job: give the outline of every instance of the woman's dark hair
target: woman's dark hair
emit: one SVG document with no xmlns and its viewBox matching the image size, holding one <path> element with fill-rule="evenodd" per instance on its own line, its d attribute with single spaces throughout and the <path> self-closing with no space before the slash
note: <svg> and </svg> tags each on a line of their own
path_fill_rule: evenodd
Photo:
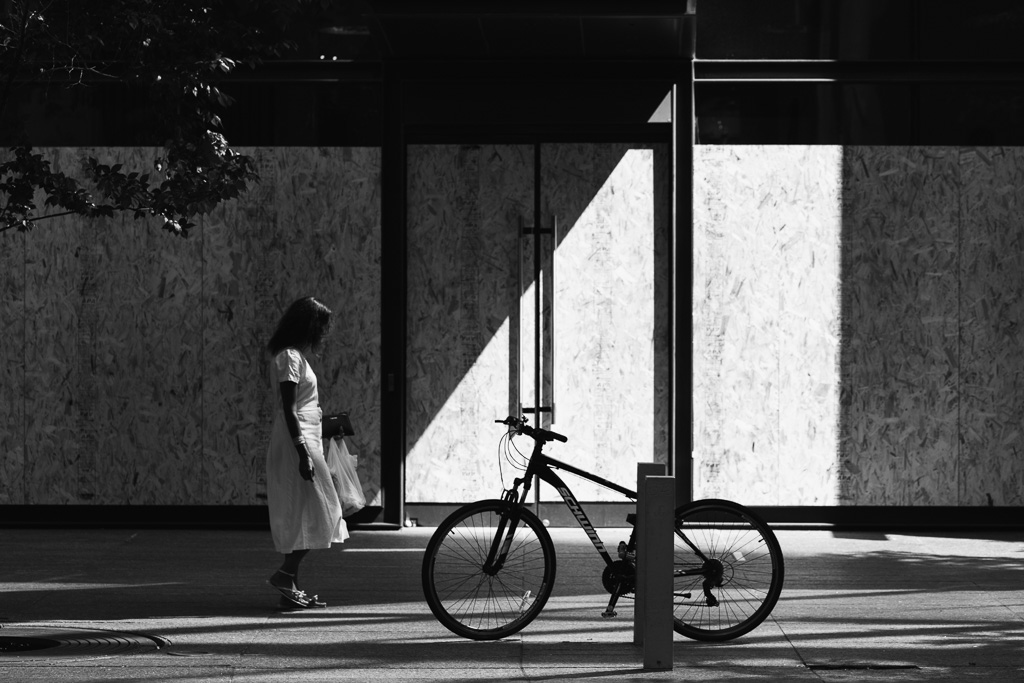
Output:
<svg viewBox="0 0 1024 683">
<path fill-rule="evenodd" d="M 313 297 L 303 297 L 292 303 L 282 317 L 267 347 L 273 356 L 286 348 L 306 349 L 317 351 L 331 327 L 331 311 L 322 303 Z"/>
</svg>

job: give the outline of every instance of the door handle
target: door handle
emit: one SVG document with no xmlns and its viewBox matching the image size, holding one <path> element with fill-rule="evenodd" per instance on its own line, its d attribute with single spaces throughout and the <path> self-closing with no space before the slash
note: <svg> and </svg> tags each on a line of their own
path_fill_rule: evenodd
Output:
<svg viewBox="0 0 1024 683">
<path fill-rule="evenodd" d="M 549 346 L 550 370 L 548 378 L 550 389 L 548 404 L 550 411 L 550 420 L 552 424 L 556 421 L 556 380 L 557 374 L 556 351 L 556 324 L 557 318 L 556 313 L 557 307 L 556 284 L 556 252 L 558 244 L 558 217 L 552 214 L 551 221 L 551 227 L 550 266 L 547 287 L 549 302 L 549 332 L 548 336 Z"/>
<path fill-rule="evenodd" d="M 557 366 L 555 358 L 555 342 L 557 298 L 555 294 L 555 257 L 558 240 L 558 219 L 552 214 L 550 227 L 535 228 L 522 223 L 519 240 L 519 291 L 523 293 L 524 271 L 524 237 L 533 236 L 533 258 L 532 279 L 534 288 L 533 317 L 534 348 L 533 359 L 533 408 L 522 408 L 521 397 L 519 406 L 523 414 L 535 413 L 536 424 L 540 425 L 541 414 L 548 413 L 550 422 L 555 422 L 555 379 Z M 550 248 L 545 251 L 541 245 L 544 237 L 550 237 Z M 521 343 L 517 348 L 521 365 Z M 517 299 L 517 315 L 522 313 Z"/>
</svg>

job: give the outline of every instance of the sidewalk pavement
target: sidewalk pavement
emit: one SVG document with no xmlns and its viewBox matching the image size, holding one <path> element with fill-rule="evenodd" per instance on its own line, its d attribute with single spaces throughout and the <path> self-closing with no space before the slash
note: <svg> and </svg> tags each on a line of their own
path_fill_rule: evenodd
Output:
<svg viewBox="0 0 1024 683">
<path fill-rule="evenodd" d="M 294 613 L 276 612 L 278 595 L 264 584 L 280 560 L 270 546 L 269 532 L 160 530 L 0 530 L 0 638 L 37 636 L 62 643 L 58 648 L 0 653 L 0 681 L 186 681 L 190 682 L 423 681 L 902 681 L 945 680 L 1024 681 L 1024 532 L 907 535 L 799 530 L 777 532 L 786 557 L 786 582 L 781 599 L 767 623 L 731 644 L 705 644 L 675 636 L 673 671 L 644 671 L 642 649 L 632 645 L 632 605 L 623 600 L 615 620 L 600 617 L 608 599 L 601 586 L 602 564 L 579 529 L 553 529 L 559 564 L 553 595 L 543 613 L 520 634 L 499 642 L 475 642 L 458 638 L 436 623 L 422 597 L 419 574 L 422 552 L 433 528 L 358 532 L 342 548 L 311 553 L 304 564 L 302 585 L 330 603 L 327 609 Z M 627 529 L 601 529 L 602 539 L 612 548 L 629 533 Z"/>
</svg>

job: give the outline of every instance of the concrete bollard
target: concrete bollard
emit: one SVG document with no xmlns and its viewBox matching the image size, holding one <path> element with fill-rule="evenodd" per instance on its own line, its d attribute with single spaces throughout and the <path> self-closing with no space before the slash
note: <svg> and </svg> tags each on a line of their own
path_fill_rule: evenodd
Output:
<svg viewBox="0 0 1024 683">
<path fill-rule="evenodd" d="M 634 643 L 644 647 L 644 670 L 671 670 L 673 666 L 672 646 L 674 637 L 672 624 L 673 598 L 673 534 L 672 523 L 675 499 L 674 477 L 649 474 L 657 467 L 663 474 L 664 466 L 651 463 L 644 463 L 638 466 L 637 543 L 637 585 L 634 618 Z"/>
<path fill-rule="evenodd" d="M 638 495 L 636 511 L 636 530 L 638 542 L 642 540 L 644 525 L 643 520 L 646 508 L 644 502 L 645 495 L 644 482 L 648 476 L 665 476 L 667 467 L 663 464 L 650 462 L 639 462 L 637 466 L 637 491 Z M 643 645 L 644 639 L 643 635 L 644 627 L 644 602 L 642 598 L 644 591 L 644 577 L 638 569 L 635 579 L 636 583 L 634 606 L 634 645 Z"/>
</svg>

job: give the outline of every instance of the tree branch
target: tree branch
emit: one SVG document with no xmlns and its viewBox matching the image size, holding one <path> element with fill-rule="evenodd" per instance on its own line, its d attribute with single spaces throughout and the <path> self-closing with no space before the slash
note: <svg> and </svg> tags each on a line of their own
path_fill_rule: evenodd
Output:
<svg viewBox="0 0 1024 683">
<path fill-rule="evenodd" d="M 130 213 L 137 219 L 163 219 L 165 229 L 186 237 L 196 218 L 243 193 L 259 176 L 252 158 L 232 150 L 223 134 L 219 112 L 232 101 L 218 86 L 219 78 L 241 64 L 255 65 L 262 59 L 296 47 L 286 39 L 286 26 L 306 4 L 322 12 L 328 0 L 204 0 L 200 2 L 117 0 L 0 0 L 0 119 L 6 124 L 22 124 L 21 137 L 43 124 L 28 126 L 18 102 L 23 82 L 30 93 L 44 83 L 61 83 L 73 90 L 94 81 L 119 83 L 141 89 L 140 104 L 149 122 L 149 139 L 162 140 L 165 156 L 156 163 L 158 179 L 142 168 L 136 171 L 87 159 L 83 175 L 54 170 L 42 154 L 33 153 L 30 139 L 11 149 L 15 158 L 0 164 L 0 233 L 29 230 L 35 222 L 76 213 L 86 219 Z M 40 216 L 46 210 L 61 212 Z"/>
<path fill-rule="evenodd" d="M 63 212 L 25 219 L 25 223 L 34 223 L 42 220 L 70 215 L 79 214 L 75 211 L 67 211 Z M 4 221 L 0 223 L 0 233 L 2 233 L 15 228 L 18 224 L 10 223 L 3 225 Z"/>
<path fill-rule="evenodd" d="M 25 4 L 22 5 L 21 25 L 18 29 L 18 35 L 15 50 L 0 99 L 0 123 L 4 118 L 15 78 L 15 76 L 18 71 L 24 53 L 27 40 L 30 13 L 28 8 L 28 4 L 32 0 L 25 0 Z"/>
</svg>

